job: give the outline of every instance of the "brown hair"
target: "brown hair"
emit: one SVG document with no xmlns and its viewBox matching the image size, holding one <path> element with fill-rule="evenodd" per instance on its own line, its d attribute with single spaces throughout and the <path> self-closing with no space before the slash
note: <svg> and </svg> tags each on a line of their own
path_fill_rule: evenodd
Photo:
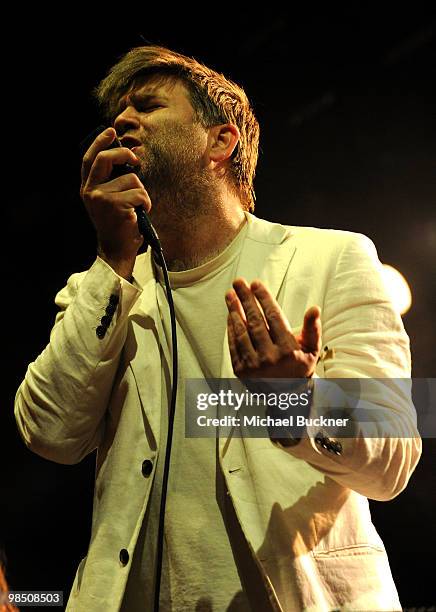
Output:
<svg viewBox="0 0 436 612">
<path fill-rule="evenodd" d="M 107 119 L 113 121 L 116 115 L 119 101 L 137 79 L 146 76 L 158 75 L 168 79 L 180 79 L 186 85 L 197 120 L 206 128 L 224 123 L 236 124 L 240 132 L 240 139 L 230 161 L 229 170 L 231 183 L 236 190 L 245 209 L 254 210 L 255 195 L 253 185 L 258 154 L 259 132 L 259 125 L 244 90 L 238 85 L 221 74 L 190 58 L 160 46 L 142 46 L 134 48 L 124 55 L 110 70 L 108 74 L 95 88 L 94 93 Z"/>
</svg>

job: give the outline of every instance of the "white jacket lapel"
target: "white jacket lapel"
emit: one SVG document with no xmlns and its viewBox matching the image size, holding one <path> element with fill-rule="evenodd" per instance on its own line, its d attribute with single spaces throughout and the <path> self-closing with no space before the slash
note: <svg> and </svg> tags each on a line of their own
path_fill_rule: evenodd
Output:
<svg viewBox="0 0 436 612">
<path fill-rule="evenodd" d="M 149 423 L 158 446 L 160 433 L 161 379 L 161 350 L 163 351 L 167 364 L 171 364 L 167 347 L 161 345 L 159 338 L 164 337 L 156 295 L 156 281 L 154 277 L 151 261 L 150 251 L 137 258 L 133 274 L 136 282 L 143 290 L 141 295 L 130 313 L 130 326 L 124 349 L 126 356 L 127 363 L 129 363 L 134 375 L 145 416 Z"/>
</svg>

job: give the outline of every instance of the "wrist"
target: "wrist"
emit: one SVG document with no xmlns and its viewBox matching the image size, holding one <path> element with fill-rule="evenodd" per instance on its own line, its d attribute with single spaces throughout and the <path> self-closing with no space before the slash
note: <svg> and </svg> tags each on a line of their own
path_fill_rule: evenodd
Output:
<svg viewBox="0 0 436 612">
<path fill-rule="evenodd" d="M 97 252 L 98 256 L 110 266 L 117 275 L 129 281 L 131 280 L 134 266 L 136 260 L 136 256 L 131 257 L 127 258 L 120 258 L 112 257 L 107 255 L 99 248 Z"/>
<path fill-rule="evenodd" d="M 311 375 L 304 378 L 296 379 L 290 386 L 288 390 L 300 398 L 298 405 L 298 416 L 308 417 L 312 407 L 313 398 L 314 382 Z M 290 427 L 285 427 L 269 429 L 270 438 L 273 443 L 285 448 L 295 446 L 301 442 L 301 439 L 307 435 L 306 425 L 293 425 Z M 280 416 L 280 412 L 273 406 L 268 408 L 267 415 L 274 417 Z"/>
</svg>

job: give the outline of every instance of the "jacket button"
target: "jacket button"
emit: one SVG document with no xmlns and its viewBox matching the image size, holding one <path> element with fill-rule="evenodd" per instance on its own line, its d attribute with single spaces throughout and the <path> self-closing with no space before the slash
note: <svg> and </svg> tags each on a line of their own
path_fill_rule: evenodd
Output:
<svg viewBox="0 0 436 612">
<path fill-rule="evenodd" d="M 110 324 L 112 319 L 113 318 L 107 315 L 104 315 L 101 319 L 101 325 L 107 328 Z"/>
<path fill-rule="evenodd" d="M 338 455 L 340 455 L 342 452 L 342 444 L 338 441 L 335 440 L 331 442 L 332 452 L 334 452 Z"/>
<path fill-rule="evenodd" d="M 103 339 L 106 333 L 106 328 L 101 325 L 99 325 L 96 329 L 96 334 L 99 339 Z"/>
<path fill-rule="evenodd" d="M 144 477 L 149 477 L 152 472 L 153 468 L 153 464 L 152 461 L 147 459 L 148 460 L 144 460 L 142 464 L 142 473 Z"/>
<path fill-rule="evenodd" d="M 117 308 L 115 304 L 109 303 L 106 307 L 105 311 L 108 316 L 109 314 L 110 318 L 115 313 L 116 309 Z"/>
<path fill-rule="evenodd" d="M 125 566 L 129 561 L 129 554 L 127 550 L 125 549 L 121 549 L 119 554 L 119 558 L 122 565 Z"/>
<path fill-rule="evenodd" d="M 119 297 L 115 294 L 111 294 L 109 298 L 109 303 L 115 305 L 116 307 L 119 302 Z"/>
</svg>

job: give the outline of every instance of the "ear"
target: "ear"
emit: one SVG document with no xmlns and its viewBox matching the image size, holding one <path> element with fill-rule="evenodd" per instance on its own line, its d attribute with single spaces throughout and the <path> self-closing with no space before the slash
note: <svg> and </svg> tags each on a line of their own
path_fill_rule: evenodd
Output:
<svg viewBox="0 0 436 612">
<path fill-rule="evenodd" d="M 208 142 L 209 150 L 209 159 L 216 164 L 224 161 L 230 158 L 240 138 L 240 133 L 238 127 L 233 124 L 223 124 L 209 128 Z"/>
</svg>

